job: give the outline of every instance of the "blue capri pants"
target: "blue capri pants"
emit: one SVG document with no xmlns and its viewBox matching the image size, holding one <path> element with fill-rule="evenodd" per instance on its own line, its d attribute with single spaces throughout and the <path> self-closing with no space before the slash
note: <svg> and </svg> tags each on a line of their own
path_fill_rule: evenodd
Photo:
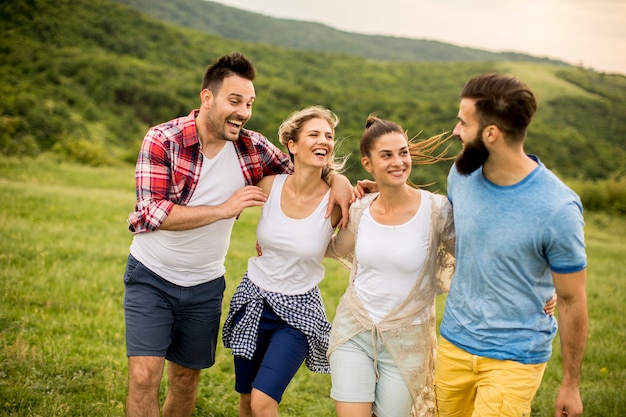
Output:
<svg viewBox="0 0 626 417">
<path fill-rule="evenodd" d="M 265 302 L 259 325 L 255 354 L 251 360 L 238 356 L 234 356 L 235 374 L 236 378 L 235 387 L 236 391 L 241 394 L 249 394 L 254 388 L 268 395 L 279 403 L 288 385 L 303 362 L 308 352 L 308 342 L 306 336 L 300 331 L 291 326 L 277 316 L 268 304 Z M 245 308 L 242 308 L 233 319 L 235 324 L 239 321 L 245 312 Z"/>
</svg>

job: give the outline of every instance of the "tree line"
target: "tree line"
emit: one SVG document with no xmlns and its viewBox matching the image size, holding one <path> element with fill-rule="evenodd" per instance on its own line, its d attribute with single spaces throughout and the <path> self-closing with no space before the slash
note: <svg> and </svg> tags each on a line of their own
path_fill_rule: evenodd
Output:
<svg viewBox="0 0 626 417">
<path fill-rule="evenodd" d="M 106 0 L 76 0 L 68 3 L 45 0 L 12 1 L 0 4 L 1 65 L 0 70 L 0 154 L 32 157 L 47 152 L 64 159 L 92 165 L 132 164 L 147 127 L 187 113 L 198 106 L 201 78 L 205 68 L 214 57 L 236 50 L 244 52 L 257 65 L 256 100 L 253 115 L 247 127 L 262 132 L 275 142 L 278 125 L 294 110 L 314 104 L 324 105 L 338 114 L 341 120 L 337 130 L 339 153 L 352 155 L 348 176 L 353 180 L 368 177 L 360 166 L 358 144 L 368 113 L 399 122 L 416 140 L 451 130 L 455 125 L 459 91 L 466 80 L 479 73 L 493 71 L 510 72 L 527 81 L 539 96 L 539 110 L 528 134 L 527 150 L 540 156 L 544 163 L 564 178 L 606 193 L 591 206 L 610 206 L 625 214 L 624 180 L 626 169 L 626 77 L 544 63 L 494 62 L 384 62 L 335 53 L 292 50 L 268 45 L 236 41 L 168 24 L 123 5 Z M 433 189 L 443 191 L 449 163 L 415 169 L 412 179 L 417 184 L 435 183 Z M 460 149 L 455 143 L 450 152 Z"/>
</svg>

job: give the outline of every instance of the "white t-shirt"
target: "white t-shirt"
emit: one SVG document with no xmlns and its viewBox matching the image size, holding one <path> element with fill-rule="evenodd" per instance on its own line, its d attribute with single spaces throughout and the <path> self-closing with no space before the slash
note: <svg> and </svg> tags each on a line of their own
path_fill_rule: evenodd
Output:
<svg viewBox="0 0 626 417">
<path fill-rule="evenodd" d="M 422 195 L 420 207 L 412 219 L 401 225 L 384 225 L 377 222 L 372 218 L 369 207 L 364 210 L 358 227 L 357 240 L 355 246 L 355 254 L 358 262 L 354 285 L 357 295 L 374 323 L 379 322 L 404 300 L 413 287 L 423 266 L 427 253 L 429 241 L 431 209 L 427 195 L 421 190 Z M 418 317 L 415 322 L 420 322 L 422 318 Z M 423 317 L 427 318 L 427 310 Z"/>
<path fill-rule="evenodd" d="M 171 231 L 158 229 L 152 232 L 135 234 L 129 252 L 148 268 L 163 278 L 179 286 L 188 287 L 198 285 L 220 277 L 225 273 L 224 263 L 235 219 L 230 217 L 196 229 L 181 231 Z M 204 157 L 198 183 L 187 206 L 214 205 L 223 204 L 236 191 L 246 185 L 233 142 L 228 141 L 216 156 L 211 159 Z"/>
</svg>

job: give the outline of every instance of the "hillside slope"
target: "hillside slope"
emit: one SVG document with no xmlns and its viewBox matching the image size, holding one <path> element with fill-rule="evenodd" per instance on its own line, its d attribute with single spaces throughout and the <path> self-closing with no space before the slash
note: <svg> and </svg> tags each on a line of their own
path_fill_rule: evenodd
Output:
<svg viewBox="0 0 626 417">
<path fill-rule="evenodd" d="M 516 61 L 542 62 L 563 65 L 568 65 L 561 61 L 511 52 L 498 53 L 478 49 L 462 47 L 446 43 L 429 40 L 358 34 L 341 31 L 319 23 L 275 18 L 227 6 L 217 2 L 202 0 L 113 0 L 134 7 L 152 16 L 181 26 L 224 37 L 248 42 L 263 43 L 289 48 L 312 51 L 342 53 L 377 60 L 402 61 Z"/>
<path fill-rule="evenodd" d="M 342 119 L 336 134 L 341 140 L 339 153 L 352 154 L 349 176 L 353 179 L 366 177 L 359 163 L 358 141 L 367 115 L 374 112 L 400 123 L 412 135 L 419 133 L 421 138 L 450 130 L 454 125 L 458 107 L 458 94 L 465 81 L 479 72 L 504 71 L 523 77 L 539 96 L 539 111 L 529 133 L 527 150 L 540 156 L 543 162 L 564 177 L 595 179 L 623 175 L 626 171 L 626 77 L 602 74 L 582 69 L 539 63 L 503 61 L 479 62 L 396 62 L 371 60 L 344 54 L 316 53 L 232 40 L 181 27 L 149 16 L 136 9 L 107 0 L 14 0 L 0 3 L 0 60 L 0 153 L 10 155 L 36 155 L 42 152 L 53 152 L 61 157 L 95 165 L 134 161 L 140 141 L 149 126 L 187 113 L 197 106 L 201 78 L 206 66 L 214 57 L 239 49 L 254 61 L 259 74 L 255 82 L 257 97 L 253 116 L 247 126 L 275 140 L 278 125 L 293 110 L 313 104 L 325 105 L 335 111 Z M 442 188 L 449 163 L 414 169 L 414 181 L 420 183 L 437 181 Z"/>
</svg>

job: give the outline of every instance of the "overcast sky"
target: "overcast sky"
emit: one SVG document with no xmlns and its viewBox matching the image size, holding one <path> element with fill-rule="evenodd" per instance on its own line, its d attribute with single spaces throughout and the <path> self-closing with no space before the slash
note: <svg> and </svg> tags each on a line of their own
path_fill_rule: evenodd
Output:
<svg viewBox="0 0 626 417">
<path fill-rule="evenodd" d="M 616 72 L 626 75 L 626 0 L 383 0 L 376 1 L 352 0 L 212 0 L 226 5 L 274 17 L 322 23 L 340 30 L 368 34 L 374 34 L 433 40 L 496 52 L 513 51 L 543 57 L 550 57 L 603 72 Z"/>
</svg>

